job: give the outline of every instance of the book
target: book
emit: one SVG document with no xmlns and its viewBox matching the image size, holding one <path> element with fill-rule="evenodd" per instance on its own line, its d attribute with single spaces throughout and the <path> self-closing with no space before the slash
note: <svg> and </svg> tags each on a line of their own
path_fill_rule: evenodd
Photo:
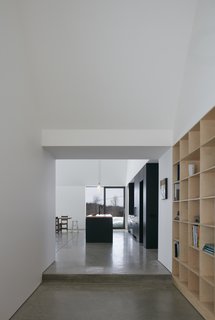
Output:
<svg viewBox="0 0 215 320">
<path fill-rule="evenodd" d="M 214 255 L 215 251 L 215 249 L 214 244 L 208 243 L 206 243 L 203 248 L 203 251 L 210 254 Z"/>
<path fill-rule="evenodd" d="M 174 242 L 175 256 L 177 259 L 179 256 L 179 241 L 175 240 Z"/>
<path fill-rule="evenodd" d="M 192 228 L 192 246 L 198 248 L 199 248 L 199 233 L 200 229 L 198 225 L 193 225 Z"/>
<path fill-rule="evenodd" d="M 177 181 L 181 180 L 180 179 L 180 164 L 177 164 Z"/>
<path fill-rule="evenodd" d="M 174 186 L 174 201 L 178 201 L 180 197 L 180 184 L 179 183 L 175 183 Z"/>
</svg>

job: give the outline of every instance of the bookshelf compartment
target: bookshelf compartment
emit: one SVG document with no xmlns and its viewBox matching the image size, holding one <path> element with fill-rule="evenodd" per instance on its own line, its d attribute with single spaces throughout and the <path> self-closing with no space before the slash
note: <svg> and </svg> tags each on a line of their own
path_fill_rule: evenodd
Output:
<svg viewBox="0 0 215 320">
<path fill-rule="evenodd" d="M 173 181 L 175 182 L 180 180 L 180 163 L 178 163 L 174 165 L 173 170 Z"/>
<path fill-rule="evenodd" d="M 199 149 L 200 143 L 200 123 L 199 123 L 193 127 L 189 133 L 189 142 L 188 147 L 189 153 L 191 153 L 197 149 L 198 147 Z"/>
<path fill-rule="evenodd" d="M 171 272 L 173 272 L 173 276 L 178 277 L 179 277 L 179 262 L 174 259 L 173 262 L 173 268 L 172 266 L 173 271 Z"/>
<path fill-rule="evenodd" d="M 215 266 L 213 257 L 212 257 L 201 252 L 200 255 L 200 276 L 207 282 L 211 285 L 214 286 L 215 284 L 214 278 L 215 276 Z"/>
<path fill-rule="evenodd" d="M 180 218 L 180 213 L 179 202 L 174 202 L 173 205 L 173 220 L 178 220 L 179 222 Z"/>
<path fill-rule="evenodd" d="M 195 274 L 193 272 L 189 271 L 188 278 L 188 288 L 195 297 L 199 298 L 199 277 Z"/>
<path fill-rule="evenodd" d="M 198 200 L 194 201 L 189 201 L 188 204 L 188 221 L 192 223 L 199 223 L 200 221 L 200 201 Z"/>
<path fill-rule="evenodd" d="M 189 178 L 188 183 L 188 198 L 191 199 L 199 198 L 200 194 L 200 176 L 198 175 L 196 176 L 192 176 L 194 177 Z"/>
<path fill-rule="evenodd" d="M 180 202 L 179 208 L 181 209 L 179 209 L 180 215 L 180 220 L 186 222 L 188 221 L 188 202 L 186 201 L 182 201 L 184 202 Z"/>
<path fill-rule="evenodd" d="M 178 143 L 174 145 L 173 150 L 173 163 L 175 163 L 179 161 L 180 159 L 180 147 L 179 143 Z"/>
<path fill-rule="evenodd" d="M 214 167 L 215 165 L 215 139 L 210 143 L 214 145 L 210 146 L 207 146 L 201 147 L 201 171 L 203 171 Z"/>
<path fill-rule="evenodd" d="M 180 176 L 181 180 L 187 178 L 188 176 L 188 161 L 181 161 L 180 164 Z"/>
<path fill-rule="evenodd" d="M 188 269 L 184 266 L 180 264 L 179 267 L 179 277 L 180 283 L 181 281 L 184 285 L 188 286 Z"/>
<path fill-rule="evenodd" d="M 213 314 L 214 314 L 214 288 L 204 280 L 202 279 L 200 279 L 200 300 L 203 304 L 206 309 Z"/>
<path fill-rule="evenodd" d="M 173 200 L 175 201 L 179 201 L 180 199 L 180 183 L 178 182 L 176 183 L 174 183 L 173 186 Z"/>
<path fill-rule="evenodd" d="M 215 136 L 215 108 L 212 108 L 207 114 L 200 122 L 200 141 L 201 145 L 206 143 L 210 140 Z"/>
<path fill-rule="evenodd" d="M 187 200 L 188 198 L 188 182 L 186 179 L 184 182 L 183 180 L 180 184 L 180 200 Z"/>
<path fill-rule="evenodd" d="M 206 245 L 211 244 L 209 245 L 214 245 L 214 228 L 212 227 L 200 226 L 200 248 L 204 254 L 208 255 L 209 256 L 214 257 L 213 251 L 212 253 L 204 251 L 205 244 Z"/>
<path fill-rule="evenodd" d="M 180 223 L 179 233 L 180 245 L 179 258 L 181 262 L 187 263 L 188 259 L 188 225 L 183 223 Z"/>
<path fill-rule="evenodd" d="M 200 141 L 201 145 L 206 143 L 210 140 L 215 136 L 215 108 L 211 108 L 213 109 L 200 121 Z"/>
<path fill-rule="evenodd" d="M 200 175 L 200 195 L 202 198 L 207 197 L 215 197 L 215 172 L 205 172 Z"/>
<path fill-rule="evenodd" d="M 181 180 L 185 179 L 194 175 L 200 173 L 200 161 L 198 160 L 183 160 L 182 162 L 181 160 L 180 170 L 181 176 Z"/>
<path fill-rule="evenodd" d="M 213 200 L 213 198 L 211 199 L 202 199 L 200 202 L 200 215 L 201 223 L 207 225 L 215 226 L 215 197 Z"/>
<path fill-rule="evenodd" d="M 190 268 L 191 269 L 197 274 L 199 273 L 199 251 L 196 250 L 192 248 L 189 248 L 188 261 L 188 265 Z"/>
<path fill-rule="evenodd" d="M 180 255 L 180 244 L 179 240 L 174 240 L 173 243 L 173 256 L 174 258 L 179 259 Z"/>
<path fill-rule="evenodd" d="M 179 222 L 173 222 L 173 232 L 174 240 L 178 240 L 179 238 Z"/>
<path fill-rule="evenodd" d="M 180 141 L 180 159 L 182 159 L 188 155 L 188 134 L 184 136 Z"/>
<path fill-rule="evenodd" d="M 199 250 L 200 244 L 200 226 L 195 224 L 189 224 L 189 246 L 196 250 Z"/>
</svg>

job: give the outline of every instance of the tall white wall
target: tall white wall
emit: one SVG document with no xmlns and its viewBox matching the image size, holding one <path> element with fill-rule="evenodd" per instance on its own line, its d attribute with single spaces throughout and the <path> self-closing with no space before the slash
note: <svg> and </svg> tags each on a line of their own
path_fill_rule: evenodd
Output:
<svg viewBox="0 0 215 320">
<path fill-rule="evenodd" d="M 80 229 L 85 229 L 86 208 L 85 199 L 85 187 L 83 186 L 57 186 L 56 189 L 56 216 L 67 215 L 72 217 L 72 220 L 77 220 Z M 71 221 L 69 221 L 69 229 L 71 226 Z"/>
<path fill-rule="evenodd" d="M 193 29 L 186 65 L 185 70 L 179 105 L 175 120 L 175 128 L 174 132 L 175 140 L 177 140 L 184 134 L 206 113 L 215 105 L 215 92 L 214 88 L 215 80 L 215 6 L 215 0 L 203 0 L 205 1 L 198 0 L 196 15 L 194 20 Z"/>
<path fill-rule="evenodd" d="M 168 178 L 168 199 L 162 201 L 161 196 L 159 199 L 159 219 L 158 242 L 158 259 L 167 269 L 172 270 L 172 149 L 169 149 L 159 160 L 159 181 L 165 178 Z M 160 195 L 160 191 L 159 194 Z"/>
<path fill-rule="evenodd" d="M 54 229 L 55 163 L 41 147 L 41 128 L 37 119 L 36 111 L 29 81 L 29 70 L 27 66 L 27 57 L 24 50 L 25 44 L 15 1 L 0 1 L 0 38 L 1 44 L 0 71 L 0 104 L 1 108 L 0 125 L 0 146 L 1 150 L 0 165 L 0 175 L 1 179 L 0 188 L 0 295 L 0 320 L 8 320 L 12 315 L 29 296 L 40 283 L 42 273 L 54 259 Z"/>
</svg>

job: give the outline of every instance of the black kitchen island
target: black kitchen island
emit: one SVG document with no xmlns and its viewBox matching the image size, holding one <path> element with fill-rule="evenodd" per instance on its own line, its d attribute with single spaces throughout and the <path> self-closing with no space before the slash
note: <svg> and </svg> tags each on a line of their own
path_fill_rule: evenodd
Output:
<svg viewBox="0 0 215 320">
<path fill-rule="evenodd" d="M 113 222 L 112 215 L 106 214 L 108 215 L 91 215 L 86 217 L 86 242 L 89 243 L 112 243 L 113 241 Z"/>
</svg>

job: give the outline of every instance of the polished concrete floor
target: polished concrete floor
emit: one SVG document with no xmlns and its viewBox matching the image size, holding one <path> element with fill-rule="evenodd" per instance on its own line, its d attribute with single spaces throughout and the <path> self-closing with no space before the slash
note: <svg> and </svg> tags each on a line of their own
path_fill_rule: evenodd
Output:
<svg viewBox="0 0 215 320">
<path fill-rule="evenodd" d="M 203 319 L 173 285 L 170 280 L 158 280 L 147 279 L 142 281 L 122 284 L 118 283 L 112 284 L 97 284 L 87 283 L 89 284 L 72 283 L 64 281 L 54 282 L 44 282 L 16 314 L 10 319 L 15 320 L 102 320 L 191 320 L 201 320 Z"/>
<path fill-rule="evenodd" d="M 64 233 L 58 235 L 56 245 L 56 262 L 49 267 L 45 274 L 43 282 L 35 292 L 17 312 L 11 319 L 16 320 L 105 320 L 185 320 L 201 320 L 202 318 L 186 299 L 182 296 L 178 290 L 173 286 L 169 272 L 157 260 L 157 250 L 146 250 L 134 240 L 127 232 L 115 231 L 113 244 L 85 244 L 85 236 L 83 231 L 78 233 Z"/>
<path fill-rule="evenodd" d="M 127 231 L 117 230 L 113 232 L 113 244 L 105 243 L 88 243 L 86 244 L 84 231 L 74 232 L 65 232 L 57 234 L 56 249 L 56 261 L 46 270 L 45 275 L 76 274 L 169 274 L 169 272 L 157 259 L 157 250 L 146 250 L 143 246 L 136 242 L 130 234 Z"/>
</svg>

